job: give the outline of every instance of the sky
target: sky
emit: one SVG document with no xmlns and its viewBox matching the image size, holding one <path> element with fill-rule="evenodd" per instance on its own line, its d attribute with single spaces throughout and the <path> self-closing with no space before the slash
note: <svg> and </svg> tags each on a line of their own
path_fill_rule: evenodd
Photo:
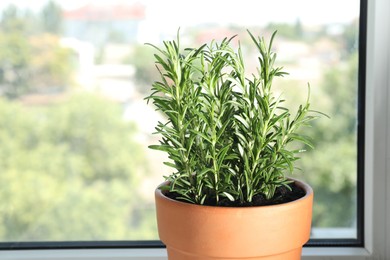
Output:
<svg viewBox="0 0 390 260">
<path fill-rule="evenodd" d="M 70 9 L 79 7 L 89 2 L 93 2 L 103 5 L 111 4 L 116 2 L 121 3 L 126 3 L 139 2 L 145 4 L 148 8 L 148 15 L 157 21 L 162 25 L 167 26 L 180 23 L 198 23 L 200 17 L 204 20 L 212 19 L 224 24 L 236 20 L 244 25 L 257 24 L 265 24 L 272 20 L 284 22 L 295 22 L 299 16 L 302 22 L 308 24 L 322 24 L 326 22 L 339 23 L 349 22 L 353 17 L 357 17 L 359 10 L 359 0 L 255 0 L 199 0 L 195 1 L 183 0 L 55 0 L 66 9 Z M 12 2 L 21 7 L 26 7 L 37 10 L 45 4 L 48 0 L 0 0 L 0 9 L 2 9 Z"/>
<path fill-rule="evenodd" d="M 295 22 L 298 16 L 303 23 L 312 24 L 321 24 L 331 21 L 335 23 L 342 23 L 351 21 L 351 17 L 356 17 L 359 11 L 358 1 L 354 0 L 287 0 L 238 0 L 232 0 L 230 5 L 228 1 L 216 0 L 197 0 L 195 4 L 188 4 L 190 1 L 171 0 L 173 6 L 180 7 L 181 13 L 174 13 L 174 8 L 172 8 L 171 15 L 165 15 L 170 22 L 181 19 L 191 21 L 199 20 L 199 14 L 206 19 L 210 17 L 214 17 L 221 22 L 227 22 L 235 20 L 244 24 L 265 24 L 272 20 L 276 21 L 291 22 Z M 153 4 L 153 11 L 157 14 L 164 9 L 166 1 L 149 1 Z M 175 20 L 169 18 L 177 16 Z"/>
</svg>

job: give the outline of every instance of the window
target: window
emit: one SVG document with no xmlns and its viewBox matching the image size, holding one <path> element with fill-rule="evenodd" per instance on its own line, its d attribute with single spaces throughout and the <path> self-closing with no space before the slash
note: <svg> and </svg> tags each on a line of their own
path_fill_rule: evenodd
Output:
<svg viewBox="0 0 390 260">
<path fill-rule="evenodd" d="M 0 223 L 0 240 L 4 247 L 28 248 L 95 247 L 153 247 L 157 236 L 154 222 L 153 201 L 148 195 L 161 180 L 160 154 L 144 150 L 151 137 L 145 134 L 153 132 L 152 118 L 156 118 L 152 108 L 146 107 L 142 99 L 154 76 L 147 65 L 151 63 L 149 50 L 140 43 L 147 42 L 160 43 L 162 39 L 175 37 L 179 22 L 184 40 L 203 42 L 227 34 L 238 34 L 241 40 L 246 38 L 241 27 L 250 28 L 254 33 L 265 34 L 277 28 L 279 61 L 291 75 L 278 85 L 286 92 L 291 88 L 305 90 L 307 80 L 311 83 L 313 92 L 312 103 L 332 116 L 331 120 L 323 119 L 318 123 L 321 130 L 313 134 L 321 137 L 316 150 L 308 152 L 302 162 L 303 173 L 298 173 L 298 177 L 304 176 L 317 192 L 312 245 L 362 245 L 362 202 L 357 194 L 362 191 L 363 178 L 357 173 L 364 168 L 364 154 L 358 154 L 364 142 L 364 132 L 358 132 L 357 115 L 358 80 L 365 67 L 359 66 L 358 43 L 358 35 L 364 33 L 364 27 L 359 27 L 360 1 L 324 1 L 323 5 L 296 1 L 294 6 L 290 6 L 290 1 L 257 2 L 262 6 L 250 8 L 250 3 L 234 7 L 234 13 L 224 12 L 219 16 L 202 14 L 210 20 L 202 24 L 197 24 L 196 5 L 187 13 L 187 6 L 181 0 L 182 10 L 176 20 L 168 19 L 176 14 L 164 9 L 166 2 L 140 1 L 111 2 L 108 6 L 102 1 L 81 2 L 61 1 L 30 5 L 2 3 L 0 44 L 7 54 L 0 54 L 1 66 L 0 84 L 1 96 L 0 164 L 3 172 L 0 178 L 0 201 L 6 201 L 0 209 Z M 150 33 L 158 22 L 164 30 Z M 339 16 L 334 9 L 335 5 L 341 10 Z M 259 10 L 276 10 L 268 14 Z M 145 116 L 148 121 L 137 124 Z M 245 13 L 246 20 L 236 13 Z M 331 213 L 323 211 L 329 206 Z M 360 105 L 365 100 L 361 94 Z M 137 188 L 137 196 L 131 194 Z M 157 20 L 148 22 L 147 17 Z M 214 9 L 212 2 L 206 4 Z M 126 240 L 139 241 L 132 244 Z M 346 87 L 336 89 L 334 85 Z"/>
</svg>

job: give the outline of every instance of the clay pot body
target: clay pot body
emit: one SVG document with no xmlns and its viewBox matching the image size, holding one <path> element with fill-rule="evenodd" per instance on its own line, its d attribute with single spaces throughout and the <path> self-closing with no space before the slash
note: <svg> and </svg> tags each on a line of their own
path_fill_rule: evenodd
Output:
<svg viewBox="0 0 390 260">
<path fill-rule="evenodd" d="M 167 248 L 169 260 L 239 260 L 243 259 L 252 260 L 296 260 L 301 259 L 302 246 L 309 240 L 312 214 L 313 191 L 307 184 L 295 180 L 296 184 L 306 190 L 306 195 L 302 198 L 288 203 L 269 206 L 243 207 L 223 207 L 203 206 L 186 203 L 173 200 L 163 195 L 158 188 L 155 193 L 158 229 L 160 238 Z"/>
</svg>

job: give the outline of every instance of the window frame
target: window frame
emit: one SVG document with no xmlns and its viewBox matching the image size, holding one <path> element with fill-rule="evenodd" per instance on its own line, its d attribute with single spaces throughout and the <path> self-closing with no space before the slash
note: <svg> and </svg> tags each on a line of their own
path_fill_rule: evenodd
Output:
<svg viewBox="0 0 390 260">
<path fill-rule="evenodd" d="M 386 0 L 378 0 L 372 1 L 362 0 L 367 2 L 367 45 L 365 82 L 366 82 L 365 108 L 364 159 L 364 202 L 364 241 L 357 247 L 348 247 L 340 245 L 336 247 L 323 247 L 313 246 L 303 248 L 303 260 L 352 259 L 356 260 L 365 259 L 390 259 L 390 249 L 386 245 L 386 241 L 390 240 L 390 187 L 390 161 L 390 52 L 389 48 L 390 44 L 390 2 Z M 12 244 L 8 250 L 0 251 L 0 259 L 7 260 L 24 259 L 28 260 L 37 259 L 69 260 L 106 259 L 120 260 L 124 259 L 161 260 L 167 260 L 165 248 L 156 248 L 156 244 L 150 241 L 150 247 L 138 248 L 123 240 L 120 247 L 116 249 L 99 249 L 99 245 L 94 242 L 96 246 L 91 248 L 86 244 L 85 249 L 62 249 L 53 243 L 50 249 L 42 250 L 38 249 L 34 250 L 12 250 Z M 24 243 L 12 243 L 16 246 Z M 69 243 L 78 244 L 77 240 Z"/>
</svg>

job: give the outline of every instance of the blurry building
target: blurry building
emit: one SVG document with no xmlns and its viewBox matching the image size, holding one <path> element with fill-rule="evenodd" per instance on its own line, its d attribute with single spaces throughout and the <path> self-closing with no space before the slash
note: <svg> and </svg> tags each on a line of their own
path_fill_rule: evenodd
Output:
<svg viewBox="0 0 390 260">
<path fill-rule="evenodd" d="M 65 30 L 65 37 L 74 38 L 78 39 L 82 41 L 92 42 L 97 45 L 100 46 L 108 42 L 127 43 L 132 43 L 136 41 L 140 23 L 145 17 L 145 6 L 139 3 L 125 4 L 127 3 L 120 3 L 113 5 L 101 5 L 97 3 L 91 2 L 82 7 L 64 12 Z"/>
</svg>

